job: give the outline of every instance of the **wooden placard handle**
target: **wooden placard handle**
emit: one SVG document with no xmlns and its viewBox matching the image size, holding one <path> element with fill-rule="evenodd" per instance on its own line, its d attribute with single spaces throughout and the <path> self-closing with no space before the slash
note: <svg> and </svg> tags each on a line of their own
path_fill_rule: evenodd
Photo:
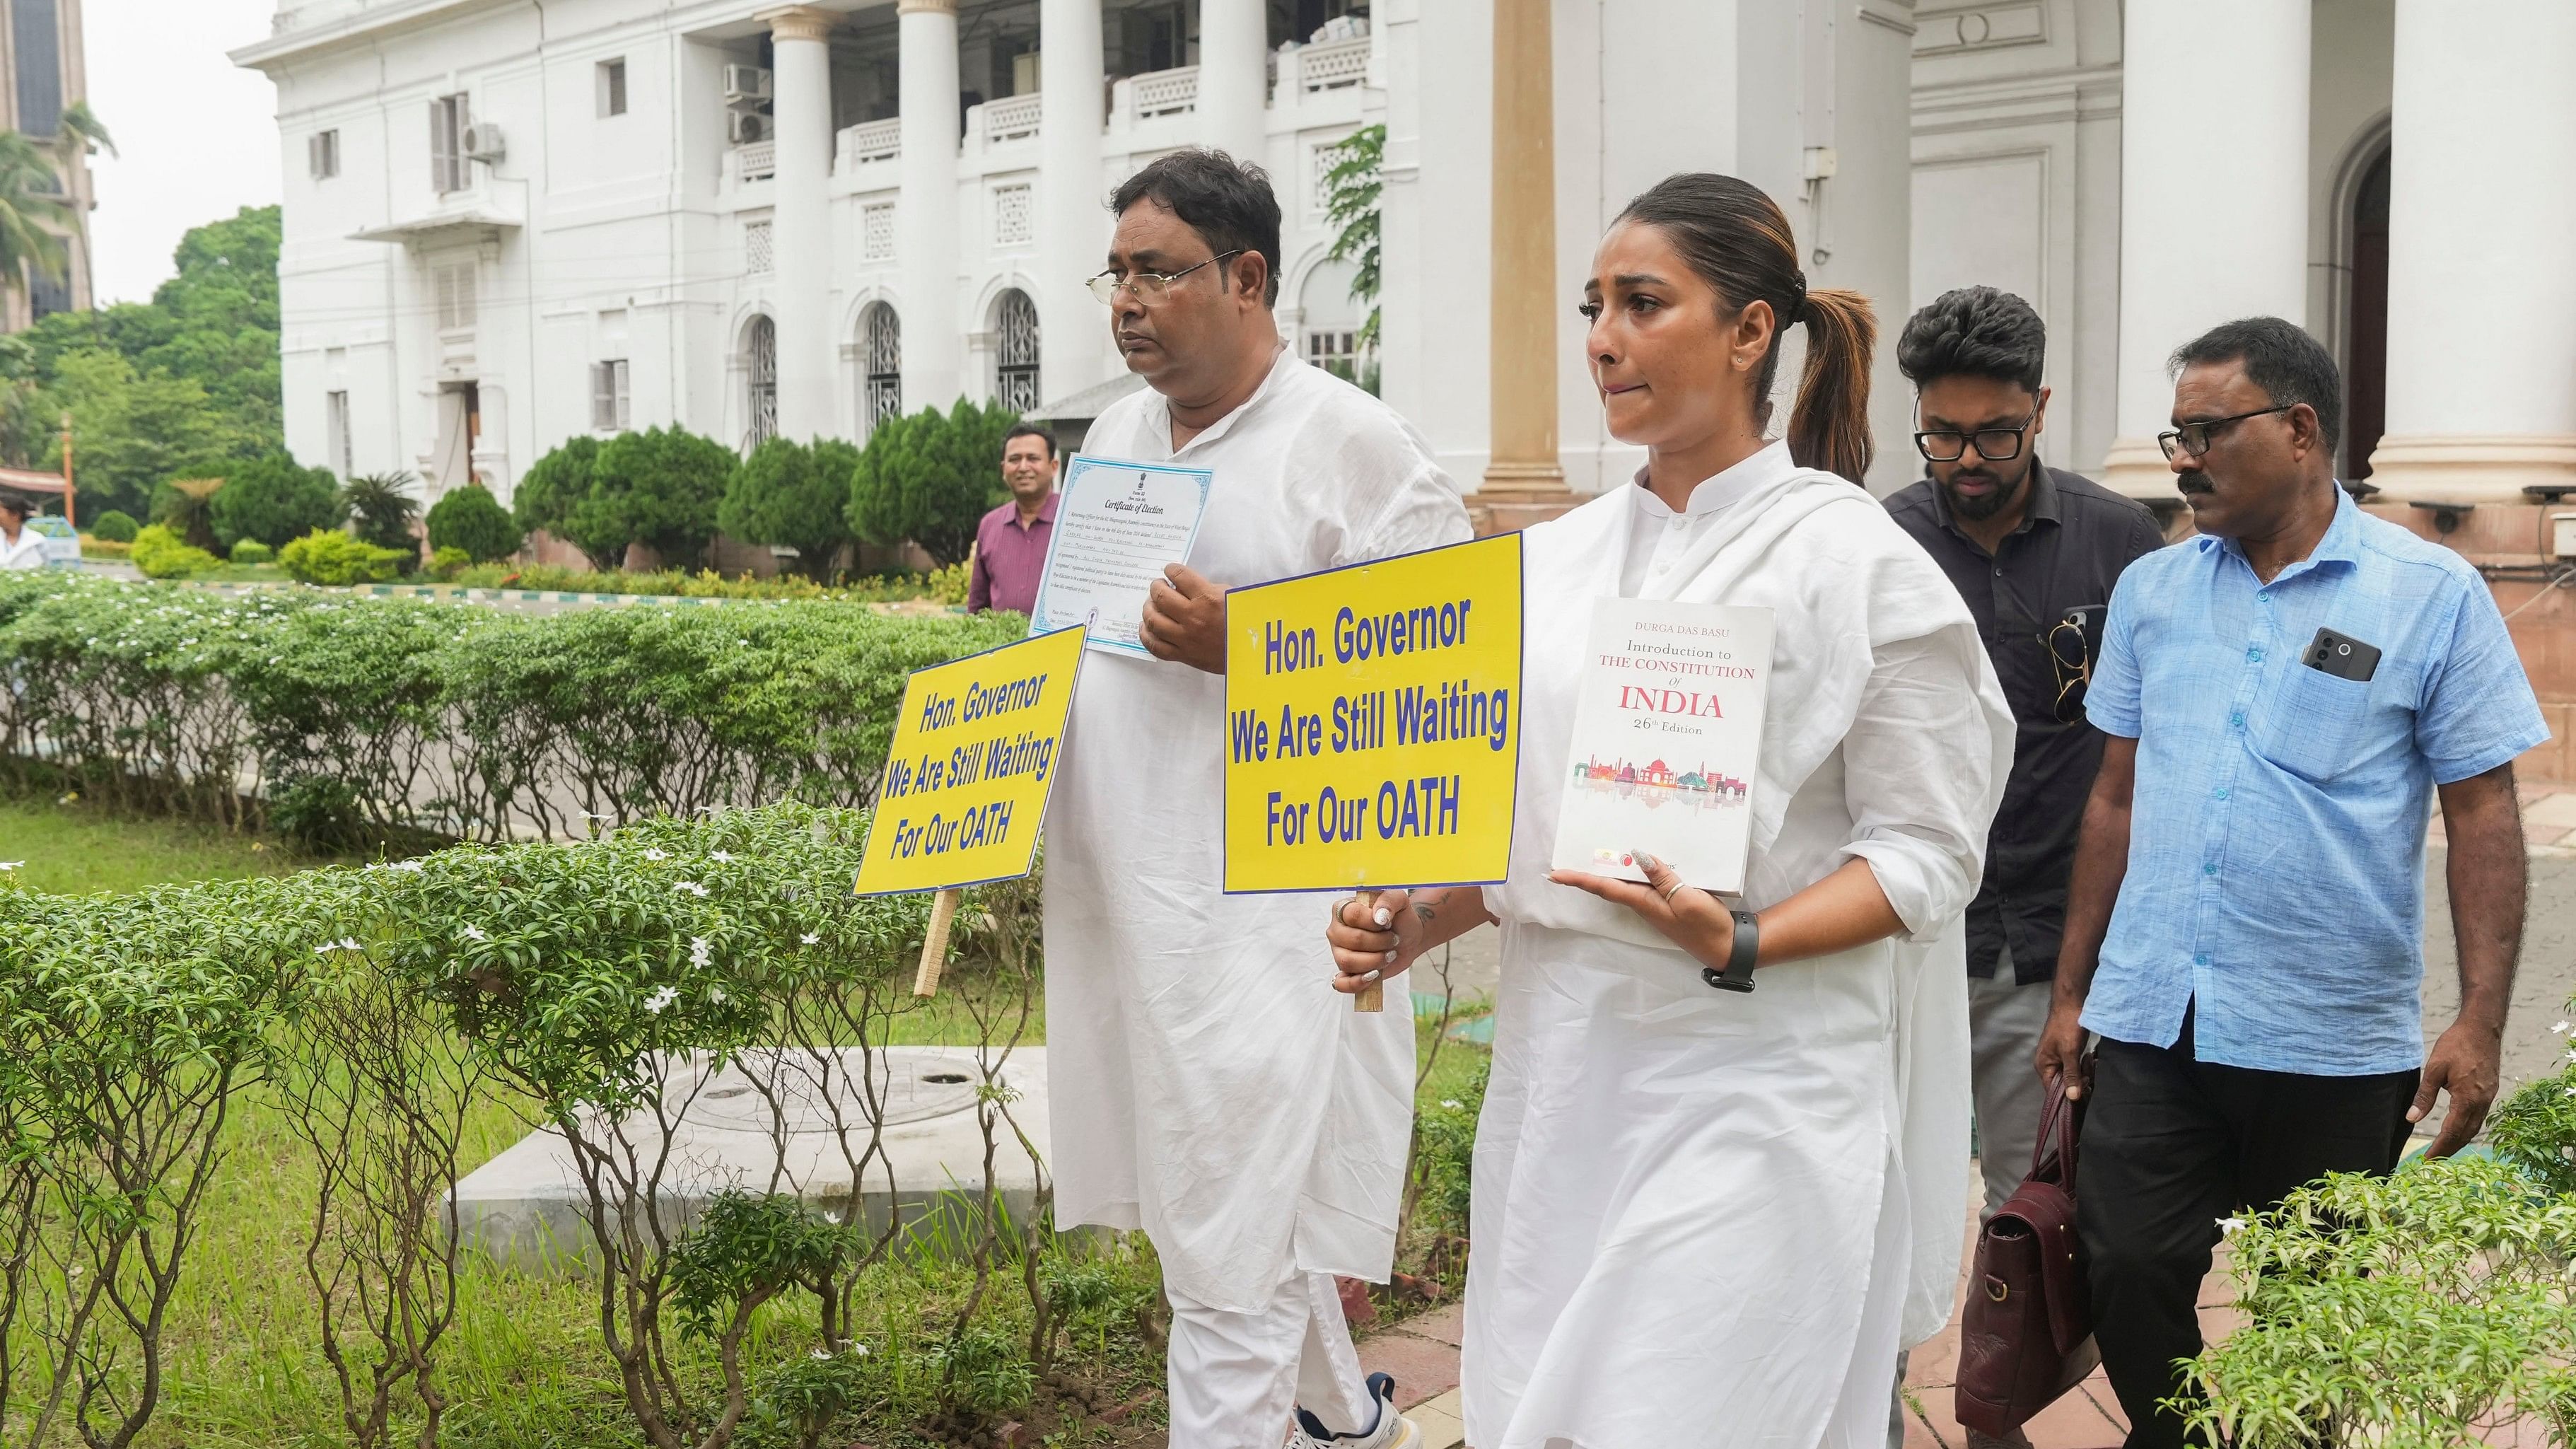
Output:
<svg viewBox="0 0 2576 1449">
<path fill-rule="evenodd" d="M 1382 979 L 1370 983 L 1354 994 L 1354 1008 L 1356 1012 L 1373 1013 L 1382 1012 L 1384 1003 L 1384 984 Z M 1359 901 L 1365 912 L 1374 906 L 1379 893 L 1375 891 L 1364 890 L 1358 893 Z"/>
<path fill-rule="evenodd" d="M 936 892 L 913 990 L 916 998 L 929 998 L 936 994 L 942 970 L 952 923 L 961 898 L 961 889 L 949 888 Z"/>
</svg>

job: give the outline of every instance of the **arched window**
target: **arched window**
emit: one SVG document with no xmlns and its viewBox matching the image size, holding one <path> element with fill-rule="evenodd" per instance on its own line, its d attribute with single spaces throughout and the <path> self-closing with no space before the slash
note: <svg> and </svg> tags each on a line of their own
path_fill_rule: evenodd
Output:
<svg viewBox="0 0 2576 1449">
<path fill-rule="evenodd" d="M 878 423 L 902 414 L 900 321 L 894 309 L 885 302 L 870 304 L 862 314 L 864 357 L 861 424 L 863 431 L 871 431 Z"/>
<path fill-rule="evenodd" d="M 1014 289 L 1003 292 L 996 303 L 997 361 L 995 398 L 1001 405 L 1025 415 L 1040 407 L 1040 339 L 1038 314 L 1031 300 L 1021 291 Z"/>
<path fill-rule="evenodd" d="M 751 322 L 747 342 L 748 364 L 748 448 L 755 448 L 777 434 L 778 425 L 778 390 L 777 347 L 774 323 L 765 316 L 757 316 Z"/>
</svg>

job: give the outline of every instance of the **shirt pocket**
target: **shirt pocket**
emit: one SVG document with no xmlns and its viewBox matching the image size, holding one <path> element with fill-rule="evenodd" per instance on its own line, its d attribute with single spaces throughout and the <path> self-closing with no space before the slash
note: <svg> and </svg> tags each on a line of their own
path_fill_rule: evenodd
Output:
<svg viewBox="0 0 2576 1449">
<path fill-rule="evenodd" d="M 2369 682 L 2343 679 L 2303 664 L 2292 664 L 2276 690 L 2269 710 L 2255 738 L 2256 751 L 2275 765 L 2311 782 L 2322 783 L 2335 779 L 2357 762 L 2368 712 Z"/>
</svg>

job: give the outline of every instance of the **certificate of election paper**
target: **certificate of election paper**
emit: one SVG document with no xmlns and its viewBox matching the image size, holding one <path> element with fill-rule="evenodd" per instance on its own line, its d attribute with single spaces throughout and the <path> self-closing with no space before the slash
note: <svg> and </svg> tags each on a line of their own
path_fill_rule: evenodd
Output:
<svg viewBox="0 0 2576 1449">
<path fill-rule="evenodd" d="M 1151 658 L 1140 639 L 1141 618 L 1150 586 L 1169 564 L 1186 562 L 1203 516 L 1212 481 L 1211 470 L 1078 455 L 1069 460 L 1058 502 L 1051 543 L 1030 621 L 1031 636 L 1087 624 L 1088 648 Z"/>
</svg>

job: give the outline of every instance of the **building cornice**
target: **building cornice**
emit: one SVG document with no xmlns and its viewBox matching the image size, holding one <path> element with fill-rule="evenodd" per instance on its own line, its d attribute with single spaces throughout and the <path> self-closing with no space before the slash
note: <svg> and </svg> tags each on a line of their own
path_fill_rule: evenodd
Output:
<svg viewBox="0 0 2576 1449">
<path fill-rule="evenodd" d="M 268 70 L 358 39 L 412 28 L 457 16 L 508 5 L 517 0 L 396 0 L 392 3 L 371 5 L 334 19 L 310 25 L 294 24 L 294 12 L 282 12 L 277 20 L 286 26 L 265 39 L 229 52 L 227 57 L 238 67 Z"/>
</svg>

